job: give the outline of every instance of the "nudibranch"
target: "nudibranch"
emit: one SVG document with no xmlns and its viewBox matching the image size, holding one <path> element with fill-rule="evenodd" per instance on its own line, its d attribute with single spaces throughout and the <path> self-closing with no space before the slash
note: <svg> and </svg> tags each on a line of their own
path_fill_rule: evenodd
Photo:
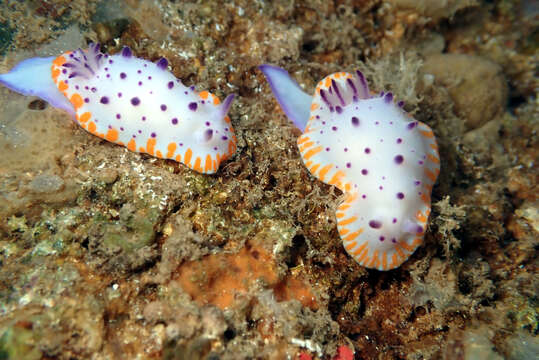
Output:
<svg viewBox="0 0 539 360">
<path fill-rule="evenodd" d="M 303 162 L 312 175 L 324 182 L 335 186 L 344 192 L 344 199 L 336 211 L 337 228 L 346 250 L 360 265 L 380 270 L 390 270 L 401 265 L 423 241 L 430 210 L 432 188 L 439 174 L 440 162 L 436 140 L 432 130 L 426 125 L 414 119 L 402 109 L 403 102 L 395 102 L 392 93 L 371 94 L 363 74 L 358 71 L 354 74 L 339 72 L 328 76 L 318 83 L 313 97 L 306 94 L 284 69 L 263 64 L 260 68 L 265 75 L 276 98 L 285 113 L 303 133 L 297 141 Z"/>
<path fill-rule="evenodd" d="M 201 173 L 210 174 L 216 172 L 221 162 L 231 156 L 236 151 L 236 138 L 227 113 L 235 95 L 230 95 L 221 103 L 218 97 L 206 91 L 197 92 L 193 87 L 185 87 L 168 69 L 168 62 L 164 57 L 155 63 L 135 57 L 127 46 L 119 54 L 111 55 L 100 53 L 99 44 L 90 44 L 88 49 L 67 52 L 57 57 L 27 59 L 16 65 L 9 73 L 0 75 L 0 82 L 10 89 L 25 95 L 38 96 L 56 107 L 67 111 L 82 128 L 95 135 L 114 143 L 127 147 L 130 151 L 146 153 L 159 158 L 174 159 Z"/>
</svg>

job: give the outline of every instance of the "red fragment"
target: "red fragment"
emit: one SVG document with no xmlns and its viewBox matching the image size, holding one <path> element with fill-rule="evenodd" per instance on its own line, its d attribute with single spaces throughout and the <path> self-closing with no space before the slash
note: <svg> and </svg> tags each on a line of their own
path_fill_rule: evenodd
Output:
<svg viewBox="0 0 539 360">
<path fill-rule="evenodd" d="M 340 345 L 337 350 L 337 354 L 334 356 L 332 360 L 353 360 L 354 358 L 354 354 L 353 350 L 348 347 L 344 345 Z"/>
<path fill-rule="evenodd" d="M 302 351 L 299 355 L 299 360 L 312 360 L 312 356 L 307 353 L 303 352 Z"/>
</svg>

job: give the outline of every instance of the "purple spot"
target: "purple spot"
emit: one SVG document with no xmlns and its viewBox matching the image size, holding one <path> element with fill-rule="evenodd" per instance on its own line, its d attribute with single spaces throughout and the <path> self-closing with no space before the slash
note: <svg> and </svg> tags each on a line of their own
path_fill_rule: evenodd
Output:
<svg viewBox="0 0 539 360">
<path fill-rule="evenodd" d="M 412 122 L 408 124 L 407 127 L 409 130 L 413 129 L 417 124 L 417 122 Z"/>
<path fill-rule="evenodd" d="M 402 143 L 402 139 L 400 138 L 399 137 L 396 141 L 397 144 L 401 144 Z"/>
<path fill-rule="evenodd" d="M 122 93 L 120 91 L 117 95 L 119 98 L 122 97 Z"/>
<path fill-rule="evenodd" d="M 377 121 L 376 120 L 375 125 L 379 125 L 379 121 Z"/>
<path fill-rule="evenodd" d="M 152 78 L 152 76 L 148 76 L 148 80 L 151 80 Z"/>
<path fill-rule="evenodd" d="M 383 190 L 383 186 L 379 186 L 379 190 Z"/>
<path fill-rule="evenodd" d="M 396 241 L 397 243 L 396 238 L 393 238 L 391 239 L 393 243 L 396 243 Z"/>
<path fill-rule="evenodd" d="M 384 236 L 380 236 L 379 239 L 380 241 L 384 241 L 385 239 L 385 237 Z"/>
<path fill-rule="evenodd" d="M 367 154 L 369 154 L 371 152 L 370 148 L 365 148 L 364 152 Z"/>
<path fill-rule="evenodd" d="M 90 99 L 89 98 L 85 98 L 84 101 L 85 103 L 89 103 Z"/>
<path fill-rule="evenodd" d="M 328 147 L 327 146 L 325 150 L 328 152 L 330 151 L 330 148 Z"/>
<path fill-rule="evenodd" d="M 190 102 L 188 106 L 190 110 L 195 111 L 196 111 L 197 107 L 197 103 L 195 102 Z"/>
<path fill-rule="evenodd" d="M 79 86 L 77 85 L 75 85 L 75 87 L 78 91 L 79 90 Z"/>
<path fill-rule="evenodd" d="M 177 118 L 173 118 L 171 121 L 173 125 L 177 125 L 178 123 L 178 119 Z"/>
<path fill-rule="evenodd" d="M 173 81 L 169 81 L 167 85 L 169 89 L 172 89 L 174 85 Z"/>
<path fill-rule="evenodd" d="M 333 126 L 332 129 L 333 131 L 337 131 L 337 127 L 335 126 Z"/>
<path fill-rule="evenodd" d="M 137 97 L 133 97 L 131 100 L 132 105 L 134 106 L 138 106 L 140 103 L 140 99 Z"/>
<path fill-rule="evenodd" d="M 344 152 L 348 152 L 348 148 L 345 147 L 344 150 Z"/>
<path fill-rule="evenodd" d="M 419 165 L 423 165 L 425 163 L 421 160 L 419 160 L 418 163 Z"/>
<path fill-rule="evenodd" d="M 363 199 L 366 199 L 367 196 L 364 194 L 362 196 Z"/>
<path fill-rule="evenodd" d="M 346 167 L 349 168 L 351 168 L 351 164 L 349 161 L 347 164 L 346 162 Z"/>
<path fill-rule="evenodd" d="M 367 175 L 368 174 L 368 170 L 366 169 L 362 169 L 361 171 L 362 175 Z"/>
<path fill-rule="evenodd" d="M 118 119 L 122 118 L 121 117 L 121 116 L 118 112 L 116 115 L 117 120 Z"/>
<path fill-rule="evenodd" d="M 182 147 L 183 145 L 183 143 L 179 143 L 179 146 Z"/>
<path fill-rule="evenodd" d="M 378 229 L 382 227 L 382 226 L 381 222 L 380 222 L 376 220 L 373 220 L 369 221 L 369 226 L 374 229 Z"/>
<path fill-rule="evenodd" d="M 210 126 L 210 122 L 206 121 L 205 124 L 206 126 Z"/>
<path fill-rule="evenodd" d="M 152 132 L 151 135 L 152 138 L 155 138 L 156 137 L 156 133 L 154 132 Z"/>
<path fill-rule="evenodd" d="M 121 129 L 119 130 L 124 131 L 124 128 L 122 127 L 119 128 Z"/>
<path fill-rule="evenodd" d="M 140 74 L 141 74 L 142 71 L 141 70 L 137 70 L 137 73 Z"/>
<path fill-rule="evenodd" d="M 62 72 L 64 74 L 68 73 L 67 72 L 67 69 L 63 69 Z"/>
<path fill-rule="evenodd" d="M 421 183 L 421 181 L 416 180 L 415 182 L 414 180 L 414 185 L 417 186 L 419 186 Z"/>
<path fill-rule="evenodd" d="M 213 136 L 213 130 L 211 129 L 207 129 L 204 133 L 204 140 L 206 141 L 210 141 Z"/>
<path fill-rule="evenodd" d="M 140 80 L 138 83 L 139 87 L 140 86 L 143 84 Z"/>
<path fill-rule="evenodd" d="M 338 114 L 341 114 L 343 110 L 342 109 L 340 106 L 336 106 L 335 109 Z"/>
<path fill-rule="evenodd" d="M 396 164 L 402 164 L 404 160 L 403 156 L 402 155 L 399 155 L 395 156 L 394 160 Z"/>
<path fill-rule="evenodd" d="M 397 218 L 393 218 L 392 222 L 395 223 L 397 222 Z"/>
<path fill-rule="evenodd" d="M 401 200 L 404 199 L 405 196 L 404 195 L 402 192 L 400 192 L 396 194 L 397 198 Z"/>
<path fill-rule="evenodd" d="M 355 127 L 359 126 L 359 119 L 356 117 L 352 117 L 351 121 L 353 126 Z"/>
<path fill-rule="evenodd" d="M 404 101 L 400 101 L 396 104 L 400 107 L 403 107 L 404 105 Z"/>
<path fill-rule="evenodd" d="M 138 133 L 141 134 L 142 132 L 142 130 L 138 130 Z"/>
<path fill-rule="evenodd" d="M 228 137 L 226 136 L 222 136 L 222 140 L 224 140 L 224 141 L 228 140 Z"/>
<path fill-rule="evenodd" d="M 122 72 L 121 74 L 120 72 L 120 77 L 121 79 L 125 79 L 127 75 L 125 74 L 127 73 Z"/>
<path fill-rule="evenodd" d="M 110 74 L 106 74 L 106 78 L 110 78 Z"/>
<path fill-rule="evenodd" d="M 163 105 L 160 105 L 160 108 L 162 111 L 166 111 L 167 107 L 165 104 L 161 104 Z"/>
<path fill-rule="evenodd" d="M 91 91 L 95 93 L 97 91 L 96 87 L 92 87 L 91 90 Z"/>
<path fill-rule="evenodd" d="M 108 97 L 104 96 L 105 97 L 101 97 L 100 102 L 103 104 L 108 104 L 109 102 L 109 101 Z"/>
<path fill-rule="evenodd" d="M 416 229 L 416 234 L 420 234 L 423 233 L 424 230 L 422 226 L 418 225 Z"/>
<path fill-rule="evenodd" d="M 145 121 L 146 120 L 146 116 L 142 116 L 142 121 Z"/>
</svg>

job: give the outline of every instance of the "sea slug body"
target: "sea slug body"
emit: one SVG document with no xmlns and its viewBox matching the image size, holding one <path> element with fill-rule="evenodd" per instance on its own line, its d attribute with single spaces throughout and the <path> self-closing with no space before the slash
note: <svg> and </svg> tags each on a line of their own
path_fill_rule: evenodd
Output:
<svg viewBox="0 0 539 360">
<path fill-rule="evenodd" d="M 336 213 L 337 227 L 345 249 L 362 266 L 382 270 L 390 270 L 401 265 L 423 241 L 430 212 L 431 192 L 440 170 L 440 163 L 437 144 L 432 130 L 403 111 L 401 102 L 395 102 L 392 93 L 382 93 L 377 96 L 372 96 L 363 75 L 358 70 L 354 75 L 343 72 L 332 74 L 320 81 L 313 97 L 306 95 L 285 70 L 269 65 L 263 65 L 259 68 L 264 72 L 277 99 L 286 114 L 303 132 L 297 141 L 303 162 L 312 175 L 324 182 L 336 186 L 346 194 Z"/>
<path fill-rule="evenodd" d="M 234 97 L 230 95 L 221 103 L 217 97 L 206 91 L 196 92 L 193 87 L 186 87 L 167 70 L 168 62 L 163 57 L 156 63 L 134 57 L 129 48 L 125 47 L 118 55 L 101 54 L 98 44 L 90 44 L 88 49 L 68 52 L 57 57 L 28 59 L 15 66 L 9 73 L 0 75 L 0 83 L 13 90 L 23 94 L 39 96 L 53 105 L 70 113 L 78 124 L 87 131 L 109 141 L 126 147 L 131 151 L 145 153 L 161 158 L 171 159 L 184 164 L 195 171 L 208 174 L 215 173 L 221 162 L 231 156 L 236 151 L 236 138 L 227 113 Z"/>
</svg>

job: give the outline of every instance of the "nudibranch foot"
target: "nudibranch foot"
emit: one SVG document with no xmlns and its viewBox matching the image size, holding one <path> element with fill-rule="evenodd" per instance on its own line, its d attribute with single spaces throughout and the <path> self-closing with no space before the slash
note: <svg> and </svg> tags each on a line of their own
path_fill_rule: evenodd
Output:
<svg viewBox="0 0 539 360">
<path fill-rule="evenodd" d="M 168 61 L 163 57 L 155 63 L 135 57 L 127 46 L 119 54 L 111 55 L 100 53 L 99 44 L 90 44 L 88 48 L 67 52 L 55 58 L 37 58 L 25 60 L 16 66 L 7 74 L 0 75 L 0 83 L 19 93 L 38 96 L 54 106 L 68 111 L 82 128 L 99 137 L 126 147 L 131 151 L 145 153 L 156 157 L 176 160 L 199 172 L 209 174 L 217 172 L 220 163 L 236 152 L 236 137 L 227 113 L 235 95 L 230 95 L 221 103 L 220 99 L 207 91 L 196 92 L 193 86 L 187 87 L 168 70 Z"/>
<path fill-rule="evenodd" d="M 439 173 L 440 163 L 437 145 L 433 132 L 428 126 L 413 119 L 402 110 L 402 102 L 395 103 L 394 94 L 381 92 L 379 96 L 371 95 L 364 77 L 358 70 L 354 75 L 342 71 L 328 76 L 318 83 L 309 107 L 310 114 L 303 133 L 297 141 L 302 160 L 313 176 L 326 183 L 337 187 L 346 194 L 336 213 L 338 231 L 347 252 L 361 265 L 380 270 L 389 270 L 397 267 L 409 257 L 423 240 L 430 211 L 430 194 Z M 283 70 L 264 71 L 270 81 L 288 87 L 277 90 L 282 94 L 298 91 L 299 86 L 291 79 L 284 81 Z M 305 101 L 301 102 L 303 109 L 289 110 L 284 113 L 305 111 Z M 282 95 L 276 97 L 283 107 L 291 104 L 282 105 Z M 273 78 L 276 73 L 279 78 L 278 82 Z"/>
</svg>

